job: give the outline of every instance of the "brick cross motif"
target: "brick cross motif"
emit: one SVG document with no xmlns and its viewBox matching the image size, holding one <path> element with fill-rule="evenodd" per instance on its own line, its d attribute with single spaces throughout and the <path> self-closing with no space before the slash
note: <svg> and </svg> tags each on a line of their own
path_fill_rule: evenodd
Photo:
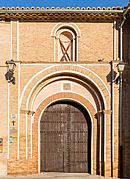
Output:
<svg viewBox="0 0 130 179">
<path fill-rule="evenodd" d="M 68 50 L 71 44 L 71 41 L 69 42 L 67 47 L 65 49 L 65 47 L 61 40 L 59 38 L 62 54 L 63 52 L 63 56 L 62 56 L 60 61 L 71 61 L 71 59 L 68 53 Z"/>
</svg>

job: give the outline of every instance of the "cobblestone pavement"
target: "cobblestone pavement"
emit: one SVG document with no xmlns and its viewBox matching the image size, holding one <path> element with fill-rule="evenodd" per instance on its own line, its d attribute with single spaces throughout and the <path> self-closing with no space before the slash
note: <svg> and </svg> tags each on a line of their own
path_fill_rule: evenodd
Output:
<svg viewBox="0 0 130 179">
<path fill-rule="evenodd" d="M 17 179 L 15 178 L 20 179 L 116 179 L 118 178 L 104 177 L 91 175 L 84 173 L 60 173 L 56 172 L 58 173 L 48 172 L 50 173 L 44 173 L 39 175 L 25 176 L 18 176 L 20 177 L 16 176 L 18 177 L 14 176 L 15 177 L 10 176 L 6 177 L 2 176 L 0 176 L 0 179 Z"/>
</svg>

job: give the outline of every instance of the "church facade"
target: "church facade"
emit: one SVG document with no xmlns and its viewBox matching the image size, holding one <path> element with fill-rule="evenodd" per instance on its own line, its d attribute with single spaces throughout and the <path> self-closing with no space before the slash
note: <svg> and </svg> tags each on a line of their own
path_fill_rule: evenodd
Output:
<svg viewBox="0 0 130 179">
<path fill-rule="evenodd" d="M 130 69 L 129 65 L 130 57 L 130 5 L 126 7 L 100 8 L 12 8 L 0 8 L 0 79 L 1 83 L 0 88 L 0 99 L 1 103 L 0 114 L 0 175 L 27 175 L 36 174 L 44 172 L 84 172 L 96 175 L 116 177 L 130 177 L 129 169 L 130 163 L 129 159 L 130 155 L 130 95 L 129 91 L 130 83 Z M 118 68 L 123 67 L 123 69 Z"/>
</svg>

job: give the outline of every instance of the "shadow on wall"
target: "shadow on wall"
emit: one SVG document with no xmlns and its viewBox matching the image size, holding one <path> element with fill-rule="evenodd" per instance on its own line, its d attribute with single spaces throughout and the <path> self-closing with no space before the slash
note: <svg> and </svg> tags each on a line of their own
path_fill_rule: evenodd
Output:
<svg viewBox="0 0 130 179">
<path fill-rule="evenodd" d="M 106 77 L 108 84 L 109 82 L 111 86 L 112 81 L 116 83 L 118 83 L 116 82 L 120 80 L 118 80 L 119 76 L 117 76 L 117 72 L 116 72 L 112 69 Z M 113 78 L 112 80 L 112 76 L 113 74 Z"/>
</svg>

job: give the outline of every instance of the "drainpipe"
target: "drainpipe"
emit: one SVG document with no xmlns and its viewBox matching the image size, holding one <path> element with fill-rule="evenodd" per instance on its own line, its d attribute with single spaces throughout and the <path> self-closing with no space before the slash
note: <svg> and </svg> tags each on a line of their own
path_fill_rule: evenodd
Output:
<svg viewBox="0 0 130 179">
<path fill-rule="evenodd" d="M 123 80 L 122 82 L 123 78 L 122 71 L 119 71 L 120 80 L 119 83 L 119 124 L 120 128 L 119 132 L 120 130 L 119 137 L 120 137 L 119 144 L 119 157 L 120 161 L 119 159 L 120 163 L 120 177 L 123 177 L 123 137 L 122 139 L 123 131 L 123 117 L 122 113 L 123 97 Z M 119 61 L 120 65 L 123 61 L 122 54 L 123 54 L 122 51 L 123 53 L 122 45 L 122 41 L 123 37 L 122 32 L 122 28 L 126 19 L 125 15 L 123 19 L 123 20 L 119 28 L 120 28 L 120 63 Z"/>
<path fill-rule="evenodd" d="M 126 19 L 126 17 L 124 15 L 123 20 L 119 28 L 120 28 L 120 60 L 121 64 L 123 60 L 122 59 L 122 50 L 123 52 L 122 47 L 122 36 L 123 38 L 122 33 L 122 28 Z"/>
<path fill-rule="evenodd" d="M 111 177 L 113 177 L 113 171 L 114 155 L 114 63 L 116 60 L 116 21 L 113 22 L 114 38 L 113 36 L 114 40 L 113 38 L 114 46 L 113 60 L 111 63 L 112 79 L 111 84 L 111 112 L 112 110 L 111 115 Z"/>
</svg>

